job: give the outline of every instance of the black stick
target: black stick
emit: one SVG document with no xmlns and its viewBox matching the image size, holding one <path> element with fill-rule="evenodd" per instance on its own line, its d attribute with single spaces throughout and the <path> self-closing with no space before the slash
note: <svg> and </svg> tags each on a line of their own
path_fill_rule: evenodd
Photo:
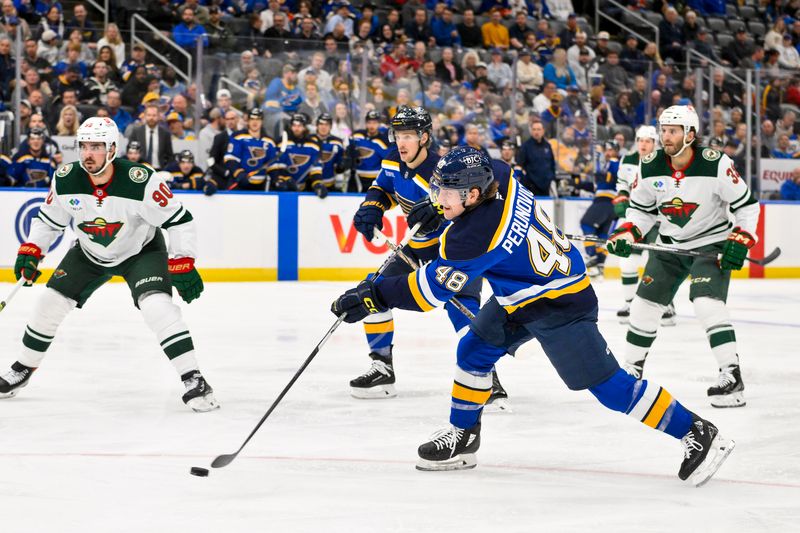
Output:
<svg viewBox="0 0 800 533">
<path fill-rule="evenodd" d="M 282 391 L 236 452 L 232 454 L 225 454 L 217 456 L 211 463 L 212 468 L 221 468 L 230 464 L 239 454 L 257 432 L 311 362 L 334 332 L 343 321 L 345 317 L 344 313 L 337 318 L 325 335 L 319 342 L 305 361 Z M 394 250 L 387 258 L 377 271 L 373 279 L 381 275 L 398 253 Z M 422 224 L 417 224 L 402 241 L 400 247 L 404 246 L 419 229 Z"/>
</svg>

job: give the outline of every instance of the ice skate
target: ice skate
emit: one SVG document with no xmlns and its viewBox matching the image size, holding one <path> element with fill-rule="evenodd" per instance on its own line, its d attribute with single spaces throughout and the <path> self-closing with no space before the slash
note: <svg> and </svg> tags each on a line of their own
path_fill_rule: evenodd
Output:
<svg viewBox="0 0 800 533">
<path fill-rule="evenodd" d="M 724 438 L 720 435 L 717 428 L 711 423 L 695 416 L 693 423 L 689 431 L 681 440 L 684 450 L 684 459 L 680 467 L 678 476 L 682 480 L 687 480 L 697 487 L 702 486 L 713 476 L 735 447 L 735 442 Z"/>
<path fill-rule="evenodd" d="M 619 310 L 617 311 L 616 315 L 620 324 L 628 324 L 630 316 L 630 302 L 626 301 L 624 306 Z"/>
<path fill-rule="evenodd" d="M 622 365 L 623 370 L 633 377 L 637 379 L 642 379 L 643 373 L 643 368 L 645 361 L 643 358 L 642 360 L 631 363 L 626 361 Z"/>
<path fill-rule="evenodd" d="M 397 394 L 394 386 L 395 380 L 395 376 L 392 364 L 392 358 L 381 356 L 373 352 L 369 354 L 373 361 L 367 372 L 356 378 L 350 381 L 351 395 L 356 398 L 363 399 L 381 399 L 394 397 Z"/>
<path fill-rule="evenodd" d="M 184 384 L 186 391 L 182 397 L 183 402 L 195 412 L 205 412 L 217 409 L 220 407 L 213 394 L 213 389 L 206 381 L 199 371 L 195 370 L 182 375 L 181 378 Z"/>
<path fill-rule="evenodd" d="M 439 431 L 432 435 L 430 441 L 423 444 L 418 448 L 419 461 L 416 466 L 417 470 L 430 471 L 461 470 L 474 468 L 477 464 L 475 452 L 480 448 L 480 422 L 466 430 L 452 426 Z"/>
<path fill-rule="evenodd" d="M 590 278 L 602 278 L 604 274 L 604 268 L 605 256 L 595 255 L 587 258 L 585 262 L 587 274 L 588 274 Z"/>
<path fill-rule="evenodd" d="M 510 413 L 512 411 L 507 392 L 502 385 L 499 380 L 496 370 L 492 370 L 492 388 L 490 396 L 485 405 L 484 412 L 506 412 Z"/>
<path fill-rule="evenodd" d="M 733 365 L 720 370 L 717 384 L 709 388 L 707 392 L 711 405 L 718 408 L 741 407 L 745 406 L 746 402 L 743 394 L 744 388 L 739 365 Z"/>
<path fill-rule="evenodd" d="M 676 314 L 674 304 L 670 303 L 666 308 L 661 318 L 661 326 L 671 327 L 676 325 Z"/>
<path fill-rule="evenodd" d="M 31 375 L 37 369 L 28 367 L 18 362 L 14 362 L 9 371 L 0 376 L 0 399 L 15 397 L 19 390 L 27 385 Z"/>
</svg>

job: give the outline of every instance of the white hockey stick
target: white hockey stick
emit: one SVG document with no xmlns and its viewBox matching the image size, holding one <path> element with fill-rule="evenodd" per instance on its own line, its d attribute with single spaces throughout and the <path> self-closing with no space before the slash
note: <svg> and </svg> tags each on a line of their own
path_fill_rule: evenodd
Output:
<svg viewBox="0 0 800 533">
<path fill-rule="evenodd" d="M 16 283 L 10 292 L 4 300 L 0 301 L 0 312 L 2 312 L 5 308 L 11 301 L 14 297 L 19 289 L 24 285 L 27 280 L 23 277 L 21 277 Z"/>
</svg>

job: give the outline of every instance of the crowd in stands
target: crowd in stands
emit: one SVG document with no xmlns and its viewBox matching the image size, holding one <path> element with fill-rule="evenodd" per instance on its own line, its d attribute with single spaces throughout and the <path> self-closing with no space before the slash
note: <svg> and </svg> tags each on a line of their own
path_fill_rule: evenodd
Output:
<svg viewBox="0 0 800 533">
<path fill-rule="evenodd" d="M 83 119 L 95 115 L 111 117 L 134 149 L 129 154 L 159 169 L 176 162 L 175 141 L 199 141 L 202 157 L 214 156 L 212 146 L 248 127 L 251 108 L 261 109 L 263 133 L 277 146 L 296 113 L 306 116 L 307 134 L 313 134 L 319 118 L 330 116 L 331 135 L 341 138 L 346 150 L 370 111 L 379 113 L 382 130 L 400 105 L 421 105 L 433 115 L 437 150 L 443 152 L 456 144 L 476 144 L 517 166 L 545 194 L 552 192 L 558 174 L 591 180 L 598 163 L 591 149 L 599 141 L 615 138 L 624 154 L 638 125 L 655 123 L 661 109 L 676 103 L 692 103 L 704 111 L 702 138 L 733 156 L 740 168 L 744 168 L 747 135 L 743 87 L 732 74 L 748 68 L 761 72 L 760 123 L 753 121 L 753 156 L 800 159 L 800 124 L 796 121 L 800 106 L 800 4 L 795 0 L 760 1 L 752 20 L 770 29 L 761 36 L 734 24 L 733 39 L 724 39 L 709 26 L 712 17 L 729 17 L 728 8 L 741 5 L 721 0 L 691 0 L 674 4 L 648 0 L 623 0 L 627 12 L 659 16 L 660 44 L 604 27 L 595 34 L 587 20 L 595 2 L 572 2 L 578 13 L 558 12 L 544 0 L 384 0 L 373 3 L 342 0 L 152 0 L 138 11 L 160 31 L 131 46 L 128 31 L 133 8 L 112 0 L 112 21 L 107 26 L 94 22 L 86 5 L 78 3 L 67 13 L 58 1 L 3 0 L 0 21 L 0 97 L 7 109 L 18 84 L 23 102 L 15 114 L 24 136 L 13 154 L 0 156 L 0 186 L 47 186 L 46 168 L 60 164 L 61 155 L 51 136 L 72 136 Z M 180 70 L 184 60 L 160 37 L 166 37 L 191 54 L 203 49 L 207 74 L 200 89 L 160 59 L 165 57 Z M 686 48 L 692 48 L 719 65 L 705 82 L 686 66 Z M 22 57 L 17 59 L 13 46 L 16 35 L 22 35 Z M 343 166 L 360 164 L 360 153 L 351 150 L 352 158 Z M 608 14 L 622 18 L 616 7 L 603 7 Z M 202 110 L 199 123 L 194 111 L 199 97 Z M 709 65 L 695 56 L 690 67 Z M 230 176 L 221 176 L 221 187 L 230 187 Z M 21 66 L 21 80 L 14 80 L 17 60 Z M 547 149 L 551 163 L 541 164 Z M 235 86 L 223 85 L 223 76 Z"/>
</svg>

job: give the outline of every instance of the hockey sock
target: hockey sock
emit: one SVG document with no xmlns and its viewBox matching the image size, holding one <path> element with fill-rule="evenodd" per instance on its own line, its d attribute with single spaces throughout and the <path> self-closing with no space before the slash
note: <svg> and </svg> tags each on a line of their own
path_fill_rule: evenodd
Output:
<svg viewBox="0 0 800 533">
<path fill-rule="evenodd" d="M 446 303 L 444 307 L 453 326 L 459 337 L 465 335 L 471 322 L 472 321 L 468 318 L 452 304 Z M 477 315 L 480 309 L 480 305 L 479 301 L 473 298 L 459 297 L 459 301 L 470 311 L 475 315 Z"/>
<path fill-rule="evenodd" d="M 584 245 L 586 254 L 590 257 L 595 256 L 597 252 L 595 243 L 585 242 Z M 597 230 L 593 227 L 585 224 L 581 224 L 581 229 L 584 235 L 594 235 Z"/>
<path fill-rule="evenodd" d="M 465 429 L 473 427 L 478 422 L 481 412 L 491 393 L 492 385 L 492 378 L 491 371 L 487 372 L 467 371 L 457 366 L 452 392 L 452 399 L 450 421 L 454 426 Z"/>
<path fill-rule="evenodd" d="M 737 352 L 735 332 L 731 323 L 729 313 L 724 302 L 720 300 L 708 297 L 696 297 L 693 302 L 697 318 L 705 328 L 711 349 L 718 362 L 718 367 L 722 369 L 739 363 Z"/>
<path fill-rule="evenodd" d="M 624 298 L 626 302 L 631 302 L 635 295 L 639 280 L 638 271 L 639 255 L 632 255 L 625 258 L 620 258 L 619 263 L 620 263 L 621 277 Z"/>
<path fill-rule="evenodd" d="M 391 310 L 386 312 L 370 315 L 363 320 L 365 332 L 370 349 L 370 352 L 386 357 L 392 357 L 391 349 L 393 338 L 394 329 L 393 316 Z"/>
<path fill-rule="evenodd" d="M 687 433 L 692 422 L 692 413 L 676 400 L 672 396 L 667 390 L 647 380 L 637 380 L 621 369 L 601 384 L 593 386 L 589 390 L 603 405 L 610 409 L 627 414 L 652 428 L 680 439 Z"/>
<path fill-rule="evenodd" d="M 57 329 L 68 313 L 76 306 L 76 302 L 64 296 L 52 288 L 46 288 L 35 308 L 34 315 L 26 327 L 23 339 L 23 348 L 18 360 L 23 365 L 34 368 L 39 366 L 56 333 Z"/>
<path fill-rule="evenodd" d="M 192 339 L 188 328 L 182 319 L 180 308 L 173 302 L 170 295 L 160 292 L 149 292 L 139 298 L 139 307 L 148 326 L 155 334 L 163 350 L 175 368 L 179 376 L 194 370 L 198 370 Z"/>
<path fill-rule="evenodd" d="M 626 363 L 634 363 L 644 360 L 656 337 L 657 331 L 663 311 L 663 306 L 636 296 L 631 305 L 629 326 L 626 338 L 627 342 L 625 356 Z"/>
</svg>

